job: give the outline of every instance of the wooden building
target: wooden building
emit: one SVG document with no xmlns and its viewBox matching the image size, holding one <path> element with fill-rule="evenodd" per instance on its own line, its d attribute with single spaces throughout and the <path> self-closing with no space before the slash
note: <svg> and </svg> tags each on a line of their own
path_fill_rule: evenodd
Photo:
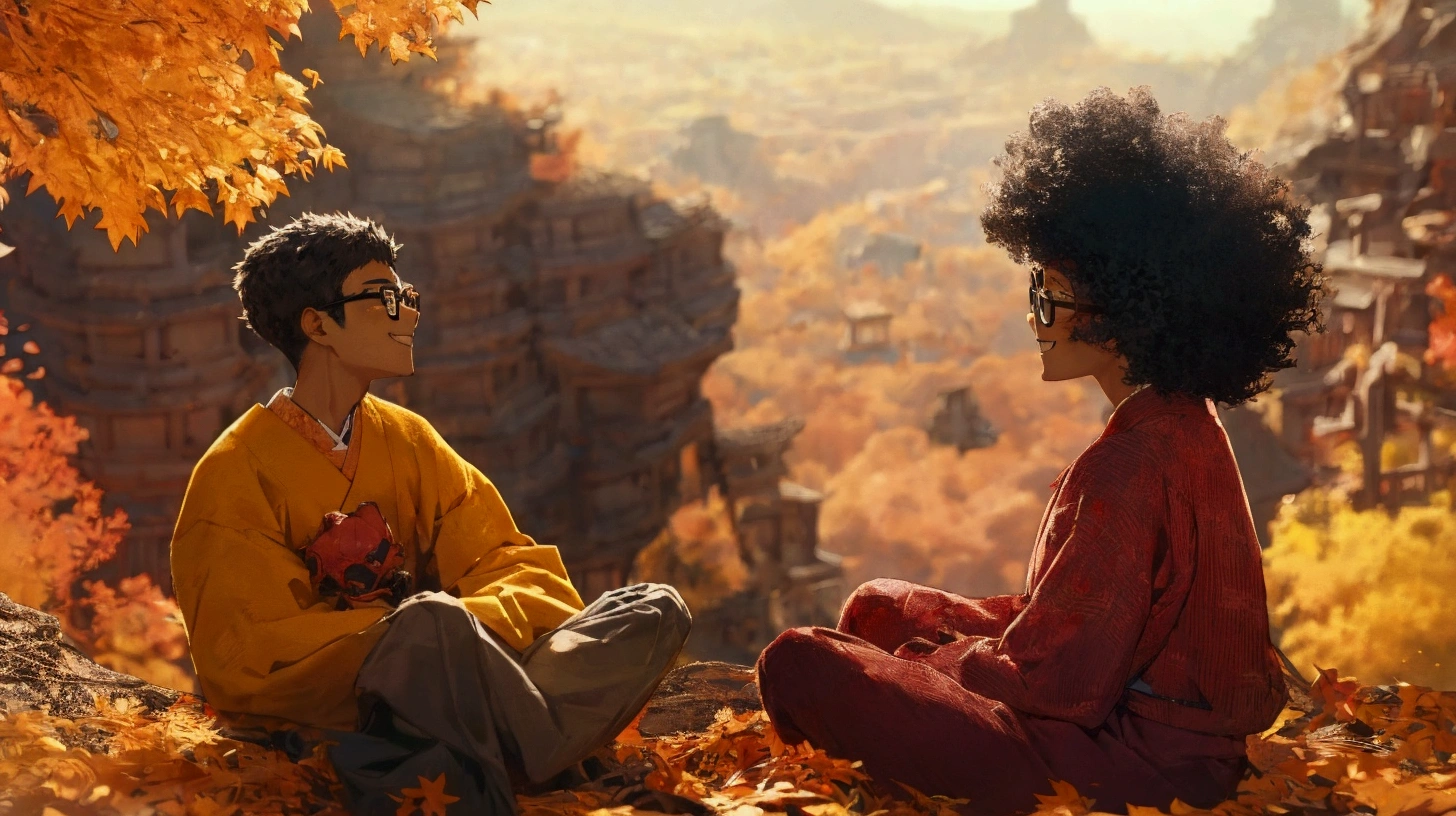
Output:
<svg viewBox="0 0 1456 816">
<path fill-rule="evenodd" d="M 935 411 L 927 430 L 930 438 L 935 444 L 954 446 L 962 453 L 968 450 L 993 446 L 999 437 L 999 431 L 982 415 L 978 400 L 967 385 L 942 392 L 937 399 Z"/>
<path fill-rule="evenodd" d="M 715 431 L 710 459 L 720 489 L 725 496 L 742 556 L 753 576 L 753 590 L 768 600 L 769 630 L 775 633 L 797 626 L 835 626 L 846 593 L 839 557 L 818 548 L 818 513 L 823 497 L 820 493 L 787 480 L 787 466 L 782 459 L 803 426 L 803 420 L 791 419 L 775 423 Z"/>
<path fill-rule="evenodd" d="M 1455 153 L 1456 29 L 1432 0 L 1387 5 L 1374 14 L 1366 36 L 1354 49 L 1343 81 L 1344 124 L 1295 163 L 1290 174 L 1328 223 L 1322 260 L 1333 296 L 1326 300 L 1325 333 L 1299 339 L 1297 367 L 1277 373 L 1273 381 L 1279 404 L 1273 425 L 1281 442 L 1314 469 L 1317 478 L 1336 478 L 1322 458 L 1338 443 L 1356 441 L 1365 465 L 1356 498 L 1365 505 L 1397 506 L 1422 499 L 1444 484 L 1452 467 L 1449 453 L 1430 448 L 1429 432 L 1443 420 L 1435 409 L 1456 410 L 1456 397 L 1422 360 L 1434 305 L 1425 288 L 1438 275 L 1456 273 L 1456 259 L 1451 250 L 1456 203 L 1448 178 Z M 1416 461 L 1383 468 L 1382 451 L 1390 439 L 1416 440 Z"/>
<path fill-rule="evenodd" d="M 845 350 L 852 352 L 869 352 L 889 349 L 891 345 L 890 329 L 893 313 L 877 302 L 864 301 L 850 304 L 843 312 L 846 321 Z"/>
<path fill-rule="evenodd" d="M 36 221 L 55 205 L 36 196 L 28 200 L 14 233 L 36 239 L 19 241 L 9 295 L 11 309 L 35 323 L 49 374 L 44 383 L 44 397 L 59 414 L 74 416 L 90 435 L 78 452 L 78 467 L 105 492 L 108 506 L 124 506 L 132 526 L 110 567 L 126 574 L 148 572 L 165 588 L 170 587 L 169 541 L 193 465 L 221 431 L 270 386 L 281 385 L 272 350 L 261 346 L 238 318 L 237 296 L 231 287 L 231 244 L 220 233 L 218 223 L 192 213 L 183 221 L 152 219 L 150 232 L 138 247 L 128 244 L 113 253 L 104 233 L 82 225 L 62 235 Z"/>
</svg>

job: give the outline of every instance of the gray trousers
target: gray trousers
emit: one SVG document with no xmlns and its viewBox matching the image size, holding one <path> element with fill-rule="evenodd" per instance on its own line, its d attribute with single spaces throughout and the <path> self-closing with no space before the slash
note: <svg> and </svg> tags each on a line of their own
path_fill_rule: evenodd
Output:
<svg viewBox="0 0 1456 816">
<path fill-rule="evenodd" d="M 389 627 L 359 671 L 360 731 L 332 733 L 331 759 L 348 793 L 351 814 L 394 813 L 399 804 L 387 795 L 446 773 L 448 794 L 462 798 L 452 809 L 462 813 L 513 814 L 516 808 L 505 757 L 513 757 L 533 782 L 548 780 L 611 740 L 641 710 L 683 647 L 692 621 L 684 603 L 672 586 L 641 584 L 610 591 L 519 654 L 486 628 L 455 598 L 439 591 L 410 597 L 388 616 Z"/>
</svg>

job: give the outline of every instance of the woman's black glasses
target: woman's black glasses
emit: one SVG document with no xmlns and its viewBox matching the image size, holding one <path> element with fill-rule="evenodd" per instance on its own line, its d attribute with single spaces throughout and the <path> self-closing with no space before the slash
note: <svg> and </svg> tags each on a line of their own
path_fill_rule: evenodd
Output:
<svg viewBox="0 0 1456 816">
<path fill-rule="evenodd" d="M 1100 309 L 1093 306 L 1053 298 L 1045 287 L 1045 271 L 1039 267 L 1034 267 L 1030 273 L 1029 299 L 1031 309 L 1042 326 L 1050 328 L 1054 325 L 1057 306 L 1073 311 L 1093 314 L 1100 313 Z"/>
<path fill-rule="evenodd" d="M 373 299 L 381 300 L 389 317 L 393 320 L 399 320 L 400 304 L 419 311 L 421 297 L 412 285 L 404 284 L 402 288 L 389 285 L 382 286 L 377 290 L 350 295 L 320 307 L 320 311 L 358 300 Z"/>
</svg>

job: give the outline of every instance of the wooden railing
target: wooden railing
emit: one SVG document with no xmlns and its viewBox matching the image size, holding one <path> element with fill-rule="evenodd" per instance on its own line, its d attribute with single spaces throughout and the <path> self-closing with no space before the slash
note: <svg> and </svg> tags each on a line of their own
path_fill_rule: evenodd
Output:
<svg viewBox="0 0 1456 816">
<path fill-rule="evenodd" d="M 1456 473 L 1456 460 L 1437 463 L 1420 463 L 1403 466 L 1381 473 L 1378 489 L 1378 501 L 1389 509 L 1428 502 L 1431 492 L 1444 488 Z"/>
</svg>

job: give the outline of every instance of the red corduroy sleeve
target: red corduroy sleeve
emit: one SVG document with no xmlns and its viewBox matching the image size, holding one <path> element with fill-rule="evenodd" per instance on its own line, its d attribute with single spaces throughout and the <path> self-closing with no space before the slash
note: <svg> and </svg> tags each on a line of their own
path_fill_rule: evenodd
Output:
<svg viewBox="0 0 1456 816">
<path fill-rule="evenodd" d="M 956 631 L 964 635 L 995 637 L 1005 633 L 1010 625 L 1025 608 L 1027 604 L 1027 598 L 1023 595 L 999 595 L 973 599 L 971 603 L 954 610 L 949 616 Z"/>
<path fill-rule="evenodd" d="M 901 658 L 922 662 L 956 679 L 963 687 L 1026 713 L 1095 727 L 1106 719 L 1129 681 L 1134 654 L 1151 607 L 1154 553 L 1164 529 L 1167 495 L 1159 472 L 1124 446 L 1105 445 L 1084 453 L 1047 516 L 1041 533 L 1045 559 L 1034 577 L 1031 597 L 1001 637 L 972 637 L 939 647 L 923 639 L 909 642 L 895 653 Z"/>
</svg>

